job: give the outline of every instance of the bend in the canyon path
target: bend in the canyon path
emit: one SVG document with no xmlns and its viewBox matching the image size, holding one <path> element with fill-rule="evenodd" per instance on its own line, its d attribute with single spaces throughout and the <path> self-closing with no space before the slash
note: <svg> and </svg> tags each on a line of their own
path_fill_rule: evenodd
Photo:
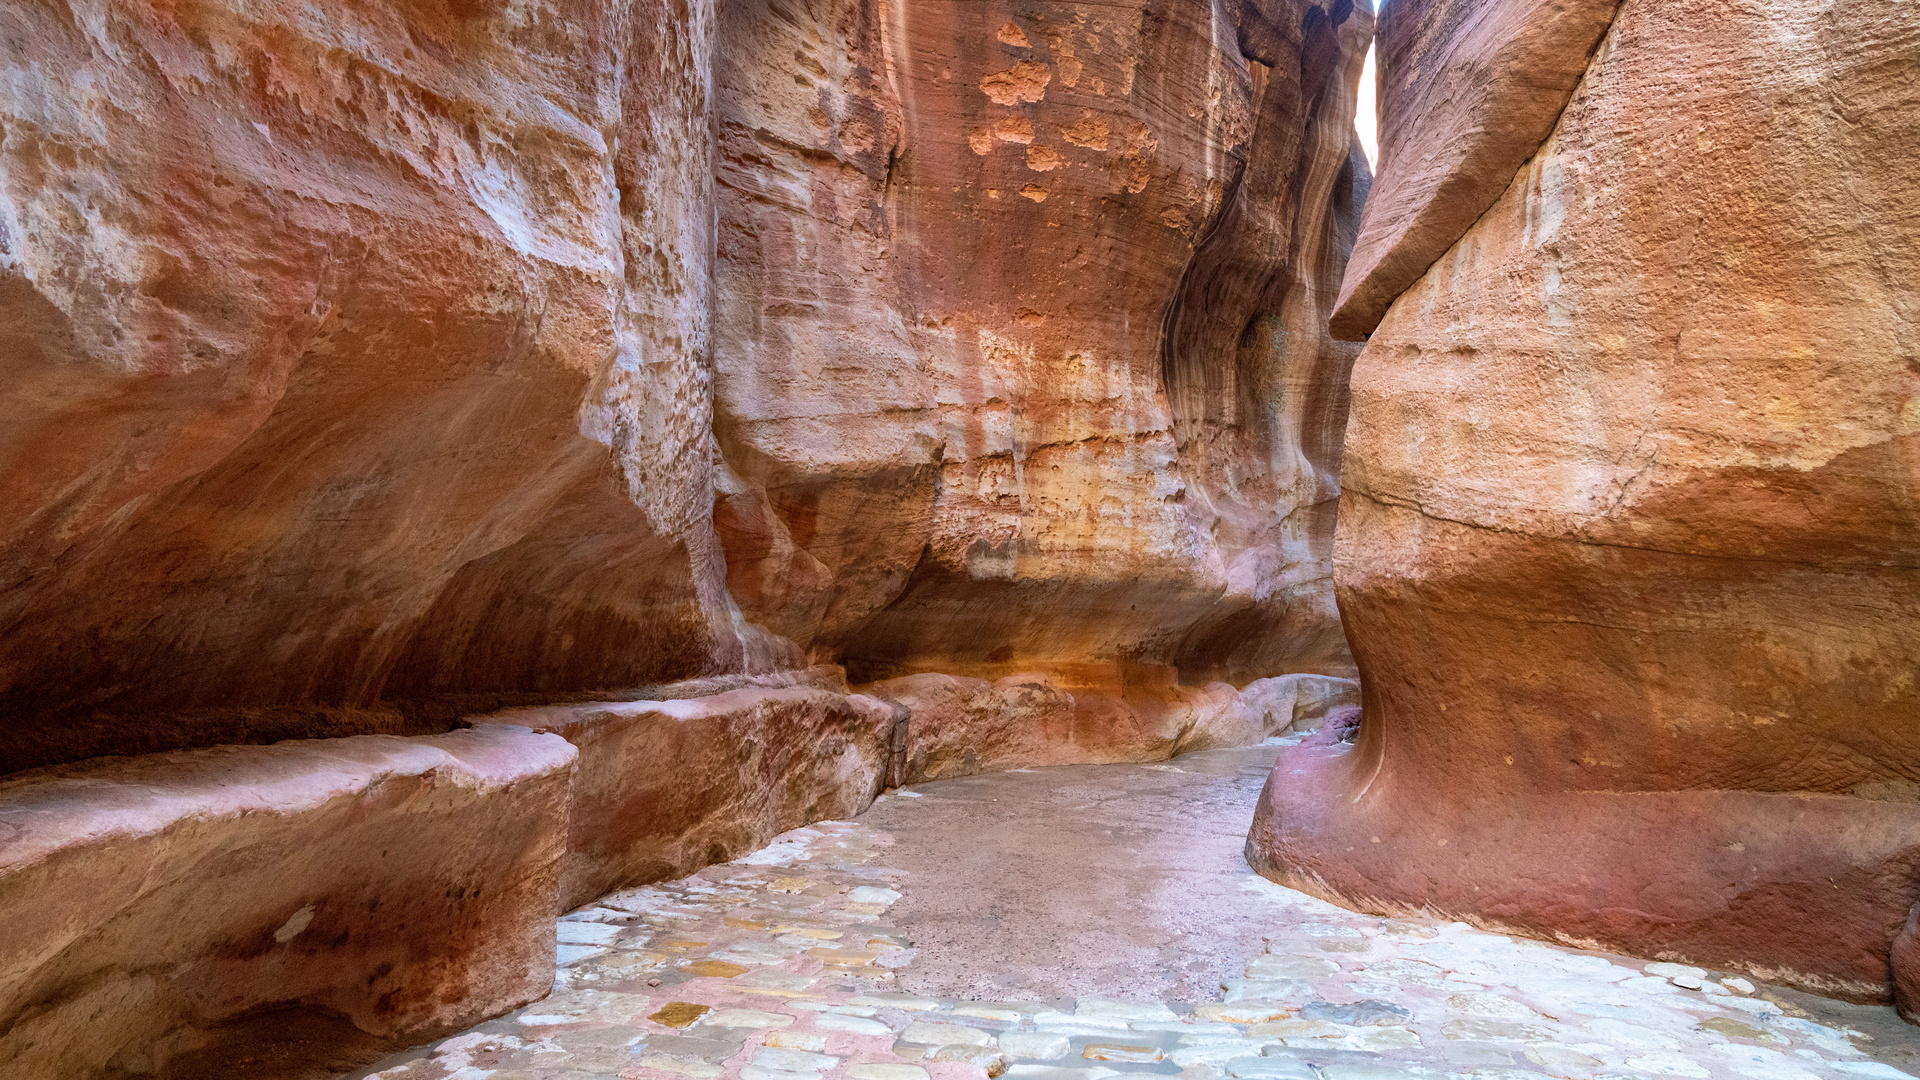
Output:
<svg viewBox="0 0 1920 1080">
<path fill-rule="evenodd" d="M 515 1013 L 352 1074 L 356 1080 L 716 1080 L 960 1080 L 985 1074 L 1015 1080 L 1105 1080 L 1130 1073 L 1198 1080 L 1652 1080 L 1895 1080 L 1920 1071 L 1920 1046 L 1890 1008 L 1847 1004 L 1698 969 L 1585 952 L 1427 919 L 1361 916 L 1256 877 L 1239 855 L 1246 820 L 1276 752 L 1271 745 L 1194 753 L 1164 763 L 1073 766 L 976 776 L 893 792 L 858 819 L 797 829 L 756 853 L 679 880 L 615 892 L 564 917 L 554 994 Z"/>
</svg>

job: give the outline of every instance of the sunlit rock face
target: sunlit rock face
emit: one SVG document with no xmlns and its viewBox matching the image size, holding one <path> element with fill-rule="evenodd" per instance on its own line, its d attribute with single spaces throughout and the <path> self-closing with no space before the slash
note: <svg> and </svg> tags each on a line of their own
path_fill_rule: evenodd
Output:
<svg viewBox="0 0 1920 1080">
<path fill-rule="evenodd" d="M 1908 6 L 1624 2 L 1551 134 L 1488 209 L 1385 311 L 1355 368 L 1335 575 L 1364 690 L 1364 721 L 1352 747 L 1302 748 L 1281 758 L 1248 850 L 1269 874 L 1372 909 L 1423 907 L 1543 936 L 1726 967 L 1841 995 L 1884 999 L 1893 987 L 1889 956 L 1913 992 L 1912 932 L 1893 946 L 1920 892 L 1920 619 L 1920 508 L 1920 347 L 1914 336 L 1920 231 L 1910 210 L 1920 190 L 1920 28 Z M 1396 28 L 1417 26 L 1414 12 L 1476 6 L 1406 3 L 1386 26 L 1383 81 L 1398 86 Z M 1420 137 L 1388 126 L 1382 178 Z M 1368 209 L 1405 204 L 1383 181 Z"/>
<path fill-rule="evenodd" d="M 995 677 L 1046 665 L 1144 663 L 1237 683 L 1296 670 L 1352 674 L 1330 593 L 1332 528 L 1350 346 L 1330 342 L 1324 326 L 1367 177 L 1349 133 L 1354 87 L 1372 23 L 1366 6 L 1275 0 L 1144 5 L 593 0 L 557 4 L 428 0 L 410 5 L 18 8 L 1 13 L 0 356 L 10 390 L 0 442 L 0 771 L 96 755 L 289 737 L 440 731 L 462 713 L 700 676 L 846 661 L 858 678 L 960 668 Z"/>
<path fill-rule="evenodd" d="M 749 1 L 726 6 L 721 41 L 740 58 L 720 79 L 721 299 L 716 333 L 717 427 L 724 465 L 719 516 L 734 593 L 748 613 L 859 678 L 932 670 L 1002 677 L 1039 667 L 1121 661 L 1178 666 L 1183 676 L 1247 679 L 1293 670 L 1351 671 L 1331 600 L 1329 558 L 1349 348 L 1323 332 L 1367 174 L 1351 138 L 1352 98 L 1372 21 L 1365 10 L 1295 3 L 1096 6 L 965 2 L 794 7 Z"/>
</svg>

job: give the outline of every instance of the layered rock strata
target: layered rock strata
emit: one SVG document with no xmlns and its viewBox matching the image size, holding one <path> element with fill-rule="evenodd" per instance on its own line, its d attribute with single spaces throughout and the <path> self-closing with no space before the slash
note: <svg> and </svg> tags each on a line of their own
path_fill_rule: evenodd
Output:
<svg viewBox="0 0 1920 1080">
<path fill-rule="evenodd" d="M 626 0 L 561 6 L 531 20 L 499 3 L 430 2 L 318 8 L 305 4 L 9 8 L 0 14 L 0 126 L 0 361 L 10 388 L 0 453 L 0 771 L 112 752 L 302 736 L 428 730 L 483 702 L 671 680 L 790 656 L 736 616 L 710 520 L 712 171 L 709 133 L 714 20 L 711 1 Z"/>
<path fill-rule="evenodd" d="M 183 752 L 41 770 L 0 782 L 0 902 L 8 930 L 0 939 L 0 1071 L 10 1077 L 274 1075 L 318 1062 L 348 1067 L 389 1044 L 452 1031 L 547 994 L 552 982 L 555 914 L 575 750 L 560 738 L 502 725 L 417 739 L 377 736 Z"/>
<path fill-rule="evenodd" d="M 1332 522 L 1351 348 L 1322 331 L 1367 178 L 1349 131 L 1355 84 L 1373 21 L 1366 5 L 1276 0 L 1107 5 L 960 0 L 919 3 L 591 0 L 534 17 L 509 5 L 434 1 L 408 6 L 199 5 L 190 11 L 111 3 L 85 18 L 37 8 L 1 12 L 0 65 L 14 74 L 0 98 L 0 359 L 15 390 L 0 440 L 0 770 L 190 745 L 446 728 L 461 714 L 707 676 L 846 661 L 864 679 L 937 669 L 987 675 L 1086 663 L 1178 666 L 1194 683 L 1351 668 L 1330 597 Z"/>
<path fill-rule="evenodd" d="M 1365 340 L 1400 294 L 1414 284 L 1498 199 L 1552 131 L 1620 4 L 1620 0 L 1414 0 L 1388 6 L 1380 15 L 1378 69 L 1382 72 L 1376 104 L 1381 158 L 1377 181 L 1379 197 L 1369 203 L 1329 325 L 1339 339 Z"/>
<path fill-rule="evenodd" d="M 123 951 L 168 983 L 76 1012 L 87 949 L 7 959 L 11 1052 L 24 1075 L 279 1067 L 229 1056 L 279 1017 L 333 1028 L 316 1042 L 350 1048 L 473 1019 L 545 977 L 474 953 L 482 935 L 531 940 L 527 912 L 734 854 L 813 816 L 853 814 L 914 750 L 911 705 L 873 701 L 799 673 L 812 660 L 849 663 L 863 682 L 943 669 L 995 679 L 1037 670 L 1102 761 L 1261 738 L 1282 708 L 1232 686 L 1301 670 L 1352 674 L 1329 596 L 1333 498 L 1352 349 L 1321 331 L 1367 179 L 1349 127 L 1369 8 L 1288 0 L 1154 3 L 602 0 L 538 8 L 463 0 L 323 7 L 268 4 L 46 6 L 0 10 L 0 366 L 11 390 L 0 435 L 0 769 L 24 813 L 86 819 L 46 777 L 131 798 L 128 777 L 227 761 L 236 794 L 279 783 L 237 817 L 211 778 L 169 805 L 188 823 L 7 844 L 8 910 L 61 903 L 43 864 L 132 865 L 182 830 L 264 877 L 311 851 L 334 854 L 280 883 L 236 879 L 183 930 L 135 905 L 102 921 L 101 964 Z M 369 860 L 405 786 L 471 799 L 467 838 L 422 826 L 422 874 L 495 873 L 526 893 L 500 924 L 427 912 L 310 937 L 286 889 L 419 891 Z M 1052 729 L 1009 723 L 994 704 L 974 720 L 935 724 L 940 751 L 1000 768 L 1050 761 Z M 354 794 L 353 851 L 296 840 L 313 814 L 303 787 Z M 531 738 L 538 775 L 426 763 L 441 749 Z M 276 982 L 273 964 L 318 942 L 347 953 Z M 335 776 L 369 745 L 404 762 L 389 772 Z M 209 956 L 227 964 L 218 995 L 201 986 Z M 250 751 L 181 748 L 329 738 Z M 415 951 L 357 965 L 391 939 Z"/>
<path fill-rule="evenodd" d="M 105 1074 L 324 1076 L 543 997 L 554 982 L 554 917 L 617 888 L 661 880 L 754 851 L 789 828 L 861 814 L 886 785 L 1077 761 L 1152 761 L 1190 750 L 1256 743 L 1332 698 L 1309 676 L 1269 680 L 1243 694 L 1222 683 L 1195 690 L 1140 677 L 1125 701 L 1031 676 L 1000 681 L 917 675 L 851 694 L 833 669 L 814 669 L 804 685 L 749 686 L 696 698 L 522 708 L 471 718 L 472 729 L 427 737 L 366 736 L 107 759 L 28 772 L 0 783 L 0 902 L 12 928 L 0 953 L 0 1067 L 23 1080 Z"/>
<path fill-rule="evenodd" d="M 1914 980 L 1909 915 L 1920 894 L 1920 701 L 1911 672 L 1920 653 L 1920 342 L 1916 338 L 1920 171 L 1907 149 L 1920 140 L 1920 25 L 1909 6 L 1624 2 L 1550 136 L 1495 201 L 1385 312 L 1356 365 L 1336 563 L 1340 602 L 1364 680 L 1364 719 L 1351 746 L 1302 747 L 1282 758 L 1261 805 L 1248 853 L 1268 875 L 1371 910 L 1424 909 L 1535 935 L 1741 970 L 1828 993 L 1877 1000 Z M 1444 46 L 1396 37 L 1417 27 L 1474 26 L 1471 3 L 1404 4 L 1385 27 L 1383 82 L 1440 103 L 1454 76 L 1394 66 L 1405 51 L 1444 56 Z M 1396 215 L 1422 197 L 1395 165 L 1426 137 L 1390 125 L 1372 208 Z M 1584 48 L 1570 37 L 1558 71 Z"/>
<path fill-rule="evenodd" d="M 849 818 L 863 811 L 888 781 L 895 710 L 874 698 L 809 687 L 741 689 L 709 697 L 658 702 L 596 703 L 509 711 L 476 719 L 476 727 L 519 726 L 559 735 L 579 748 L 580 762 L 572 787 L 557 910 L 571 909 L 617 887 L 675 877 L 755 850 L 783 831 L 816 821 Z"/>
<path fill-rule="evenodd" d="M 890 781 L 897 785 L 1033 766 L 1151 761 L 1215 747 L 1253 745 L 1268 737 L 1316 727 L 1331 708 L 1358 701 L 1358 684 L 1343 679 L 1297 675 L 1256 681 L 1239 691 L 1221 682 L 1195 688 L 1176 684 L 1165 669 L 1131 669 L 1116 673 L 1084 671 L 1078 681 L 1063 673 L 1020 673 L 993 680 L 928 673 L 873 683 L 864 692 L 900 705 L 905 712 L 899 759 Z M 1126 688 L 1118 697 L 1104 689 L 1116 682 Z"/>
</svg>

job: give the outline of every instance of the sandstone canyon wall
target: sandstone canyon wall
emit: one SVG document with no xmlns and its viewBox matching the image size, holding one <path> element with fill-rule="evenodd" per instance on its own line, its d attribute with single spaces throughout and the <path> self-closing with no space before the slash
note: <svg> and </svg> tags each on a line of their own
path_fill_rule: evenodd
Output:
<svg viewBox="0 0 1920 1080">
<path fill-rule="evenodd" d="M 1920 220 L 1920 23 L 1910 5 L 1638 0 L 1527 4 L 1395 0 L 1382 19 L 1383 159 L 1337 320 L 1345 332 L 1370 335 L 1355 370 L 1335 570 L 1339 600 L 1363 679 L 1364 719 L 1353 745 L 1298 749 L 1281 758 L 1260 808 L 1248 854 L 1270 876 L 1373 910 L 1419 908 L 1566 941 L 1735 969 L 1829 993 L 1871 1000 L 1920 986 L 1910 914 L 1920 890 L 1920 337 Z"/>
<path fill-rule="evenodd" d="M 644 0 L 549 4 L 434 2 L 319 11 L 301 4 L 9 8 L 0 279 L 7 379 L 0 603 L 0 768 L 220 742 L 441 729 L 463 712 L 697 677 L 843 661 L 861 678 L 954 668 L 997 676 L 1045 666 L 1084 686 L 1117 688 L 1139 667 L 1236 682 L 1294 671 L 1353 673 L 1331 598 L 1332 527 L 1351 348 L 1323 332 L 1367 178 L 1349 123 L 1372 17 L 1346 0 L 1173 0 L 1138 4 Z"/>
<path fill-rule="evenodd" d="M 857 813 L 886 783 L 1043 761 L 1139 759 L 1262 737 L 1346 695 L 1352 668 L 1332 599 L 1331 558 L 1351 346 L 1325 333 L 1369 176 L 1350 129 L 1358 73 L 1373 27 L 1368 5 L 1277 0 L 421 0 L 404 4 L 56 3 L 0 7 L 0 493 L 0 908 L 46 916 L 0 951 L 0 1071 L 17 1076 L 274 1074 L 463 1025 L 544 993 L 553 912 L 601 890 L 735 856 L 806 820 Z M 168 911 L 206 913 L 172 934 Z"/>
</svg>

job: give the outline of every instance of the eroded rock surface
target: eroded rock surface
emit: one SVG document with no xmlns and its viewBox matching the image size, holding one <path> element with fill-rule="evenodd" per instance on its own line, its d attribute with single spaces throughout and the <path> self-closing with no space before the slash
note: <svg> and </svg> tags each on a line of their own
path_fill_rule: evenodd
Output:
<svg viewBox="0 0 1920 1080">
<path fill-rule="evenodd" d="M 1176 754 L 1224 746 L 1249 746 L 1288 729 L 1294 701 L 1255 683 L 1244 693 L 1223 682 L 1192 688 L 1176 684 L 1171 669 L 1135 666 L 1112 669 L 1090 666 L 1078 670 L 1020 673 L 994 681 L 930 673 L 879 682 L 863 688 L 868 693 L 899 705 L 905 713 L 899 753 L 891 782 L 898 785 L 1034 766 L 1163 760 Z"/>
<path fill-rule="evenodd" d="M 787 655 L 736 618 L 710 519 L 712 170 L 708 107 L 714 17 L 710 0 L 590 2 L 524 11 L 501 4 L 430 1 L 418 4 L 11 7 L 0 13 L 4 182 L 0 190 L 0 356 L 10 390 L 0 440 L 0 769 L 184 745 L 430 728 L 436 721 L 396 702 L 477 700 L 664 681 Z"/>
<path fill-rule="evenodd" d="M 1380 16 L 1377 46 L 1380 79 L 1377 109 L 1381 155 L 1376 198 L 1370 198 L 1329 328 L 1338 339 L 1365 340 L 1397 297 L 1415 283 L 1510 186 L 1515 172 L 1533 156 L 1555 125 L 1619 6 L 1618 0 L 1406 0 L 1389 5 Z"/>
<path fill-rule="evenodd" d="M 1365 718 L 1353 746 L 1300 747 L 1278 764 L 1249 851 L 1275 878 L 1376 911 L 1421 907 L 1535 934 L 1739 970 L 1828 992 L 1884 1001 L 1893 988 L 1888 955 L 1920 892 L 1920 701 L 1911 672 L 1920 647 L 1920 519 L 1912 493 L 1920 452 L 1920 343 L 1914 335 L 1920 233 L 1910 212 L 1920 181 L 1911 147 L 1920 135 L 1920 27 L 1910 6 L 1625 2 L 1552 134 L 1485 214 L 1389 309 L 1356 365 L 1336 568 L 1342 608 L 1364 680 Z M 1392 127 L 1377 205 L 1399 205 L 1385 183 L 1411 135 Z"/>
<path fill-rule="evenodd" d="M 558 735 L 579 747 L 579 765 L 570 790 L 567 851 L 562 872 L 559 905 L 570 909 L 618 886 L 672 877 L 752 851 L 780 833 L 816 820 L 850 817 L 865 809 L 888 781 L 895 710 L 873 698 L 809 686 L 771 689 L 745 688 L 707 697 L 656 702 L 596 703 L 508 711 L 476 719 L 476 727 L 521 726 Z"/>
<path fill-rule="evenodd" d="M 409 5 L 16 8 L 2 14 L 1 357 L 14 391 L 0 437 L 0 769 L 212 743 L 444 729 L 463 714 L 699 677 L 846 661 L 862 680 L 937 669 L 995 678 L 1053 664 L 1176 666 L 1194 686 L 1305 671 L 1353 673 L 1331 600 L 1330 554 L 1350 347 L 1323 333 L 1366 181 L 1349 124 L 1372 17 L 1365 4 L 1263 0 L 1120 3 L 591 0 L 541 7 L 431 0 Z"/>
<path fill-rule="evenodd" d="M 453 1030 L 544 996 L 552 978 L 553 924 L 575 750 L 556 736 L 499 725 L 416 740 L 380 736 L 172 753 L 39 770 L 0 782 L 0 1013 L 0 1071 L 11 1077 L 298 1075 L 331 1060 L 346 1068 L 389 1045 Z"/>
</svg>

